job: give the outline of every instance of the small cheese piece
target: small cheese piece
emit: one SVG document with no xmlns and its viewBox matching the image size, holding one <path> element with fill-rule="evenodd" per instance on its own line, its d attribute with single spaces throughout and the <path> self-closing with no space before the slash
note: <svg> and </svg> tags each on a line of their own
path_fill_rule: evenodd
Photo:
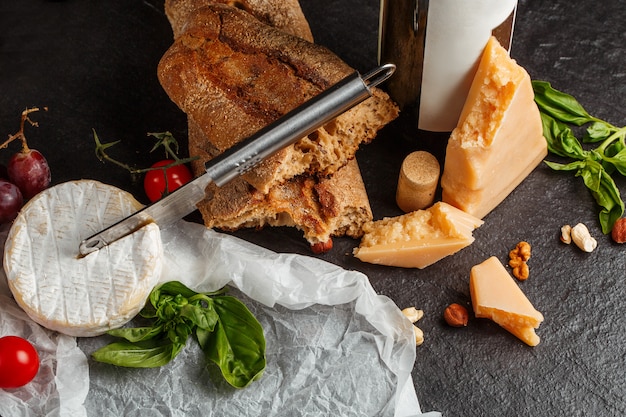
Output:
<svg viewBox="0 0 626 417">
<path fill-rule="evenodd" d="M 481 220 L 443 202 L 439 202 L 425 210 L 419 210 L 396 217 L 383 219 L 378 221 L 366 223 L 363 228 L 364 234 L 359 247 L 354 249 L 354 255 L 362 261 L 370 263 L 410 268 L 424 268 L 470 245 L 474 240 L 472 234 L 473 230 L 483 224 Z"/>
<path fill-rule="evenodd" d="M 531 172 L 547 154 L 547 143 L 544 137 L 540 115 L 534 100 L 534 95 L 529 74 L 510 57 L 493 36 L 486 46 L 457 126 L 453 131 L 448 142 L 441 183 L 443 200 L 481 219 L 505 199 Z"/>
<path fill-rule="evenodd" d="M 475 316 L 479 318 L 489 318 L 530 346 L 535 346 L 540 342 L 540 338 L 536 335 L 535 331 L 544 319 L 542 314 L 536 310 L 497 257 L 490 257 L 482 263 L 473 267 L 470 273 L 470 290 Z"/>
<path fill-rule="evenodd" d="M 406 213 L 417 210 L 424 209 L 433 203 L 440 176 L 440 166 L 438 161 L 435 156 L 428 152 L 424 151 L 416 151 L 409 154 L 404 160 L 402 164 L 399 176 L 396 197 L 396 201 L 400 209 Z"/>
<path fill-rule="evenodd" d="M 95 336 L 122 325 L 135 316 L 144 305 L 149 294 L 160 278 L 163 262 L 163 250 L 158 226 L 153 223 L 107 246 L 84 257 L 79 257 L 78 246 L 83 239 L 137 211 L 141 206 L 132 195 L 112 186 L 89 180 L 62 183 L 39 193 L 24 206 L 9 231 L 4 254 L 4 267 L 10 288 L 16 301 L 33 320 L 47 328 L 78 337 Z"/>
</svg>

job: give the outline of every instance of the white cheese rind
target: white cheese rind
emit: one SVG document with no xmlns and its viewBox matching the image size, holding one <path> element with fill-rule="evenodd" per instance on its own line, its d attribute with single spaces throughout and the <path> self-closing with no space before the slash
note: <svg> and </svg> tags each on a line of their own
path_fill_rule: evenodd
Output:
<svg viewBox="0 0 626 417">
<path fill-rule="evenodd" d="M 82 258 L 78 257 L 78 246 L 83 239 L 138 210 L 142 206 L 131 195 L 115 187 L 91 180 L 82 180 L 63 183 L 42 192 L 28 202 L 13 223 L 5 245 L 4 266 L 10 288 L 17 302 L 33 320 L 43 326 L 72 336 L 87 337 L 102 334 L 110 329 L 122 326 L 138 313 L 150 292 L 159 280 L 163 264 L 163 252 L 159 229 L 156 224 L 149 224 L 134 233 Z"/>
</svg>

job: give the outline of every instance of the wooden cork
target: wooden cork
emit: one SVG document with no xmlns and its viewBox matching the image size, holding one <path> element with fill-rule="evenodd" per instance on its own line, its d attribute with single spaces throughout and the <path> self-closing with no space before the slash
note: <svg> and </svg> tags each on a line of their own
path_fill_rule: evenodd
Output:
<svg viewBox="0 0 626 417">
<path fill-rule="evenodd" d="M 407 213 L 429 207 L 433 203 L 440 175 L 440 166 L 438 161 L 435 156 L 425 151 L 417 151 L 408 155 L 403 161 L 399 177 L 396 195 L 396 201 L 401 210 Z"/>
</svg>

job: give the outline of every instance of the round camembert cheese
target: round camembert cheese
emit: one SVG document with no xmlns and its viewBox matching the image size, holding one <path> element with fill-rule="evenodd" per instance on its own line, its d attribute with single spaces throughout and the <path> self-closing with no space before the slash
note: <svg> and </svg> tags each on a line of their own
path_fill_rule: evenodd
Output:
<svg viewBox="0 0 626 417">
<path fill-rule="evenodd" d="M 140 209 L 142 205 L 130 194 L 115 187 L 91 180 L 80 180 L 59 184 L 38 194 L 25 205 L 15 220 L 8 234 L 4 255 L 4 267 L 10 288 L 16 301 L 34 321 L 47 328 L 78 337 L 98 336 L 113 328 L 120 327 L 134 317 L 144 305 L 149 294 L 160 278 L 163 262 L 163 252 L 159 228 L 154 222 L 96 252 L 80 258 L 78 250 L 81 241 Z"/>
</svg>

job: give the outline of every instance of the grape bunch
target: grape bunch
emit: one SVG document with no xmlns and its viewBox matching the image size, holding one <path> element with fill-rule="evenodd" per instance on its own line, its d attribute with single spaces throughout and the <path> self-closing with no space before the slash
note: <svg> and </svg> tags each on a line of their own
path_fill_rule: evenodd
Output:
<svg viewBox="0 0 626 417">
<path fill-rule="evenodd" d="M 25 202 L 41 191 L 48 187 L 51 181 L 51 173 L 47 160 L 39 151 L 29 148 L 24 133 L 25 122 L 33 126 L 39 126 L 29 118 L 29 114 L 39 110 L 38 108 L 30 108 L 23 111 L 21 117 L 20 130 L 15 134 L 10 136 L 4 143 L 0 145 L 0 149 L 7 148 L 9 144 L 15 140 L 21 140 L 21 150 L 12 155 L 7 165 L 0 166 L 0 224 L 11 222 L 17 215 Z"/>
</svg>

